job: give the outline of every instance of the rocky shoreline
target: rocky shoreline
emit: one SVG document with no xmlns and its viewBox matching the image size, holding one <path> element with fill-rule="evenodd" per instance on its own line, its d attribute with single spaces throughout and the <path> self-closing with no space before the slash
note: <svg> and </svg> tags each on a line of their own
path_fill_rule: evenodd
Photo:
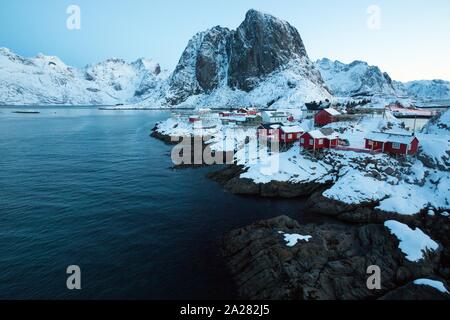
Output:
<svg viewBox="0 0 450 320">
<path fill-rule="evenodd" d="M 168 145 L 174 146 L 180 143 L 182 137 L 173 137 L 169 135 L 161 134 L 163 133 L 158 132 L 156 125 L 152 130 L 150 136 L 163 142 Z M 180 169 L 187 168 L 196 168 L 208 166 L 208 165 L 203 163 L 196 164 L 194 150 L 194 142 L 192 142 L 190 146 L 191 154 L 189 158 L 189 163 L 174 164 L 174 168 Z M 227 159 L 229 159 L 230 155 L 226 153 L 222 153 L 221 158 L 222 156 L 223 163 L 226 163 Z M 202 151 L 203 153 L 207 147 L 208 149 L 208 144 L 205 144 L 202 139 Z M 212 156 L 215 157 L 215 153 L 212 153 Z M 182 152 L 180 152 L 180 156 L 183 156 Z"/>
<path fill-rule="evenodd" d="M 232 231 L 223 238 L 222 246 L 227 265 L 236 283 L 239 297 L 245 299 L 387 299 L 449 299 L 449 295 L 444 294 L 430 287 L 413 285 L 412 281 L 419 278 L 431 278 L 438 279 L 449 285 L 450 273 L 450 232 L 447 217 L 442 216 L 437 212 L 433 217 L 424 212 L 414 215 L 404 215 L 377 210 L 378 202 L 351 205 L 326 198 L 321 194 L 331 185 L 316 182 L 296 183 L 274 181 L 264 184 L 240 177 L 245 171 L 244 167 L 232 163 L 223 168 L 208 174 L 208 178 L 219 183 L 228 191 L 237 195 L 279 198 L 294 198 L 301 197 L 306 199 L 306 208 L 311 212 L 332 217 L 342 222 L 338 224 L 326 223 L 319 225 L 300 225 L 297 221 L 284 216 L 256 223 L 250 226 Z M 419 227 L 441 244 L 439 252 L 418 263 L 407 262 L 398 247 L 398 240 L 389 233 L 382 223 L 388 220 L 397 220 L 413 228 Z M 295 248 L 286 248 L 282 238 L 273 230 L 312 235 L 313 241 Z M 366 285 L 367 276 L 366 267 L 374 264 L 380 266 L 383 271 L 383 290 L 369 291 Z M 171 143 L 171 138 L 161 134 L 154 130 L 152 136 L 167 143 Z"/>
<path fill-rule="evenodd" d="M 416 299 L 425 300 L 429 299 L 448 300 L 450 296 L 430 287 L 413 285 L 414 280 L 422 278 L 443 279 L 436 275 L 440 261 L 440 252 L 428 255 L 424 260 L 417 262 L 409 262 L 398 248 L 398 240 L 387 231 L 382 225 L 376 224 L 352 225 L 331 223 L 300 225 L 297 221 L 285 216 L 259 222 L 247 227 L 232 231 L 223 238 L 223 253 L 227 261 L 228 266 L 237 285 L 239 297 L 244 299 L 307 300 L 339 300 L 384 299 L 392 300 L 403 299 Z M 367 286 L 367 268 L 373 265 L 380 266 L 382 278 L 380 290 L 370 290 Z M 279 232 L 292 234 L 311 235 L 311 240 L 292 247 L 287 246 Z"/>
</svg>

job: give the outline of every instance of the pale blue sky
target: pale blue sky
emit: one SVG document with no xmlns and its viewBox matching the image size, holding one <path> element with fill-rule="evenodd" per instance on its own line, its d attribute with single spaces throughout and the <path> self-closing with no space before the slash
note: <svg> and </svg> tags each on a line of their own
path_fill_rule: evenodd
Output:
<svg viewBox="0 0 450 320">
<path fill-rule="evenodd" d="M 243 19 L 247 10 L 252 8 L 264 11 L 288 21 L 298 29 L 305 43 L 308 53 L 312 59 L 327 57 L 347 62 L 359 59 L 381 67 L 395 79 L 404 80 L 440 78 L 450 80 L 450 0 L 444 0 L 242 0 L 213 1 L 209 0 L 120 0 L 0 0 L 0 46 L 5 46 L 22 55 L 33 56 L 40 52 L 58 56 L 70 65 L 81 66 L 93 62 L 98 62 L 110 57 L 119 57 L 130 61 L 140 57 L 148 57 L 160 62 L 163 68 L 173 69 L 188 41 L 195 33 L 217 25 L 236 28 Z M 69 31 L 66 27 L 66 9 L 71 3 L 81 7 L 81 30 Z M 372 30 L 367 27 L 367 7 L 375 4 L 381 8 L 381 30 Z"/>
</svg>

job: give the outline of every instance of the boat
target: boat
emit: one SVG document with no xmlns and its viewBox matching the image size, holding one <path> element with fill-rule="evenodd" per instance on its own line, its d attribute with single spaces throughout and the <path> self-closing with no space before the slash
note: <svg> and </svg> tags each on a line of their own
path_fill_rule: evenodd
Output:
<svg viewBox="0 0 450 320">
<path fill-rule="evenodd" d="M 31 110 L 16 110 L 18 111 L 14 111 L 11 113 L 22 114 L 40 114 L 40 112 L 39 111 Z"/>
</svg>

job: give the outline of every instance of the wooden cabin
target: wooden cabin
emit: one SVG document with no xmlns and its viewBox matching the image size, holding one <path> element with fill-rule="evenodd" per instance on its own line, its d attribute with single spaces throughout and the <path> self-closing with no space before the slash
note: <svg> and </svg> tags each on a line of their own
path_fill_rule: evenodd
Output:
<svg viewBox="0 0 450 320">
<path fill-rule="evenodd" d="M 300 144 L 303 148 L 315 150 L 335 148 L 339 146 L 339 134 L 332 129 L 328 128 L 327 129 L 323 129 L 307 132 L 302 135 L 300 140 Z"/>
<path fill-rule="evenodd" d="M 374 151 L 380 151 L 384 153 L 392 154 L 405 155 L 414 155 L 418 152 L 419 146 L 419 140 L 413 135 L 394 133 L 372 132 L 365 139 L 365 148 Z"/>
<path fill-rule="evenodd" d="M 341 115 L 341 113 L 336 110 L 332 108 L 328 108 L 320 111 L 314 117 L 316 126 L 324 126 L 337 121 L 337 117 Z"/>
</svg>

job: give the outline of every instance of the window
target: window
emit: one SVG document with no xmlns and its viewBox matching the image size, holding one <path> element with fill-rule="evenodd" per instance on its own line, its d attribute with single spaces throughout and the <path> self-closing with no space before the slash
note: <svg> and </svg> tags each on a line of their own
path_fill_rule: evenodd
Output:
<svg viewBox="0 0 450 320">
<path fill-rule="evenodd" d="M 321 146 L 324 142 L 324 140 L 323 139 L 319 139 L 319 143 Z"/>
<path fill-rule="evenodd" d="M 368 144 L 369 146 L 373 146 L 373 141 L 372 140 L 368 140 Z"/>
<path fill-rule="evenodd" d="M 400 149 L 401 146 L 400 143 L 392 143 L 392 148 L 394 149 L 398 149 L 396 150 Z"/>
<path fill-rule="evenodd" d="M 288 139 L 292 139 L 293 137 L 293 135 L 292 134 L 288 134 Z"/>
<path fill-rule="evenodd" d="M 309 141 L 310 145 L 314 145 L 314 140 L 312 139 L 310 139 L 310 143 Z"/>
<path fill-rule="evenodd" d="M 304 144 L 305 143 L 305 139 L 303 138 L 301 138 L 301 144 Z"/>
</svg>

